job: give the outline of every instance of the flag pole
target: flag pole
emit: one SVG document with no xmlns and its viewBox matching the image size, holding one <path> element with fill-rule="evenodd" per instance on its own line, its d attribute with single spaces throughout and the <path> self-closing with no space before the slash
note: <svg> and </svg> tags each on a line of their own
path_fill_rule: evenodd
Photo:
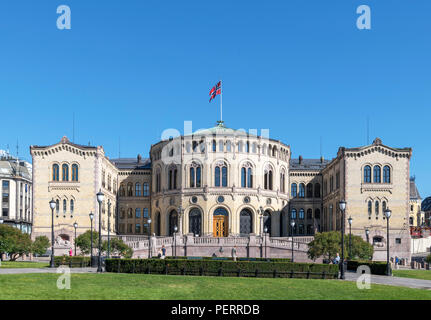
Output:
<svg viewBox="0 0 431 320">
<path fill-rule="evenodd" d="M 221 123 L 223 123 L 222 116 L 222 95 L 223 91 L 222 86 L 222 82 L 220 79 L 220 85 L 221 89 L 220 100 L 221 116 L 220 121 L 221 119 Z"/>
</svg>

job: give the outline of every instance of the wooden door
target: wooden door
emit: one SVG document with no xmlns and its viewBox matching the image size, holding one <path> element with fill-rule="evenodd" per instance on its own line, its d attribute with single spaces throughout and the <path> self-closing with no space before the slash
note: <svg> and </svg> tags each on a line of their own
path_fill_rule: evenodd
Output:
<svg viewBox="0 0 431 320">
<path fill-rule="evenodd" d="M 228 218 L 227 216 L 219 215 L 217 216 L 216 214 L 213 219 L 213 229 L 214 237 L 225 237 L 227 236 L 228 224 Z"/>
</svg>

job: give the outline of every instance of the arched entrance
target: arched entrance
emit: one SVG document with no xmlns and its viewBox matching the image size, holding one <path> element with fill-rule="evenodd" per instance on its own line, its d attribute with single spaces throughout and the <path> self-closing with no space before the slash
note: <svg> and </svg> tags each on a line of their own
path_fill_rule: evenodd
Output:
<svg viewBox="0 0 431 320">
<path fill-rule="evenodd" d="M 155 228 L 155 232 L 157 236 L 160 236 L 161 235 L 160 220 L 160 212 L 156 212 L 155 219 L 155 224 L 156 224 Z"/>
<path fill-rule="evenodd" d="M 264 212 L 263 219 L 263 233 L 265 229 L 266 228 L 267 228 L 267 232 L 270 236 L 271 234 L 271 214 L 269 210 L 267 210 Z"/>
<path fill-rule="evenodd" d="M 220 207 L 216 209 L 215 208 L 213 215 L 213 233 L 214 237 L 227 237 L 228 235 L 228 219 L 229 215 L 227 210 L 224 208 Z"/>
<path fill-rule="evenodd" d="M 178 229 L 178 215 L 176 211 L 174 210 L 172 210 L 169 215 L 169 236 L 172 236 L 174 234 L 175 230 L 174 229 L 176 225 Z"/>
<path fill-rule="evenodd" d="M 201 226 L 202 218 L 201 211 L 197 208 L 193 208 L 189 213 L 189 233 L 194 233 L 192 234 L 201 236 Z"/>
<path fill-rule="evenodd" d="M 242 209 L 240 213 L 240 235 L 243 236 L 248 236 L 251 232 L 252 234 L 252 214 L 250 210 L 248 209 Z"/>
</svg>

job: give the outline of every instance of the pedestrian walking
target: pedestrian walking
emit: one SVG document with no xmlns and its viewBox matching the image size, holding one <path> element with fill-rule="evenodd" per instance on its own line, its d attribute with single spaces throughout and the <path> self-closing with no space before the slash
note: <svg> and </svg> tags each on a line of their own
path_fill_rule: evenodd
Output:
<svg viewBox="0 0 431 320">
<path fill-rule="evenodd" d="M 236 247 L 235 245 L 232 249 L 231 255 L 232 254 L 233 261 L 236 261 L 237 257 L 237 252 Z"/>
</svg>

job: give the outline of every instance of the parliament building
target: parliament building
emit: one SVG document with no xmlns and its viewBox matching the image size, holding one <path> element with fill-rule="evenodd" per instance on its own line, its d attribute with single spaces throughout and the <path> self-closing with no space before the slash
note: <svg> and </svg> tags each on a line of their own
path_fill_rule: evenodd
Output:
<svg viewBox="0 0 431 320">
<path fill-rule="evenodd" d="M 101 146 L 89 146 L 74 144 L 64 137 L 58 143 L 48 146 L 30 146 L 33 163 L 33 237 L 46 234 L 50 239 L 51 221 L 50 199 L 56 200 L 55 217 L 55 237 L 61 241 L 74 241 L 74 222 L 78 224 L 77 235 L 90 229 L 90 211 L 96 215 L 92 225 L 97 231 L 100 222 L 103 234 L 144 235 L 169 236 L 175 233 L 204 237 L 219 237 L 261 235 L 266 231 L 271 237 L 312 236 L 316 232 L 341 230 L 342 217 L 338 204 L 340 200 L 346 200 L 345 229 L 349 233 L 348 217 L 352 218 L 351 232 L 374 244 L 377 259 L 385 259 L 387 240 L 384 210 L 389 207 L 392 213 L 390 220 L 390 249 L 401 257 L 410 258 L 409 210 L 410 190 L 410 169 L 411 148 L 395 148 L 387 146 L 377 137 L 371 145 L 350 148 L 340 147 L 334 159 L 328 160 L 322 158 L 308 159 L 291 157 L 291 147 L 281 141 L 225 127 L 221 121 L 214 127 L 158 142 L 151 146 L 148 157 L 109 159 Z M 101 208 L 101 221 L 96 195 L 100 190 L 105 196 Z M 292 220 L 296 222 L 293 229 L 290 224 Z"/>
</svg>

